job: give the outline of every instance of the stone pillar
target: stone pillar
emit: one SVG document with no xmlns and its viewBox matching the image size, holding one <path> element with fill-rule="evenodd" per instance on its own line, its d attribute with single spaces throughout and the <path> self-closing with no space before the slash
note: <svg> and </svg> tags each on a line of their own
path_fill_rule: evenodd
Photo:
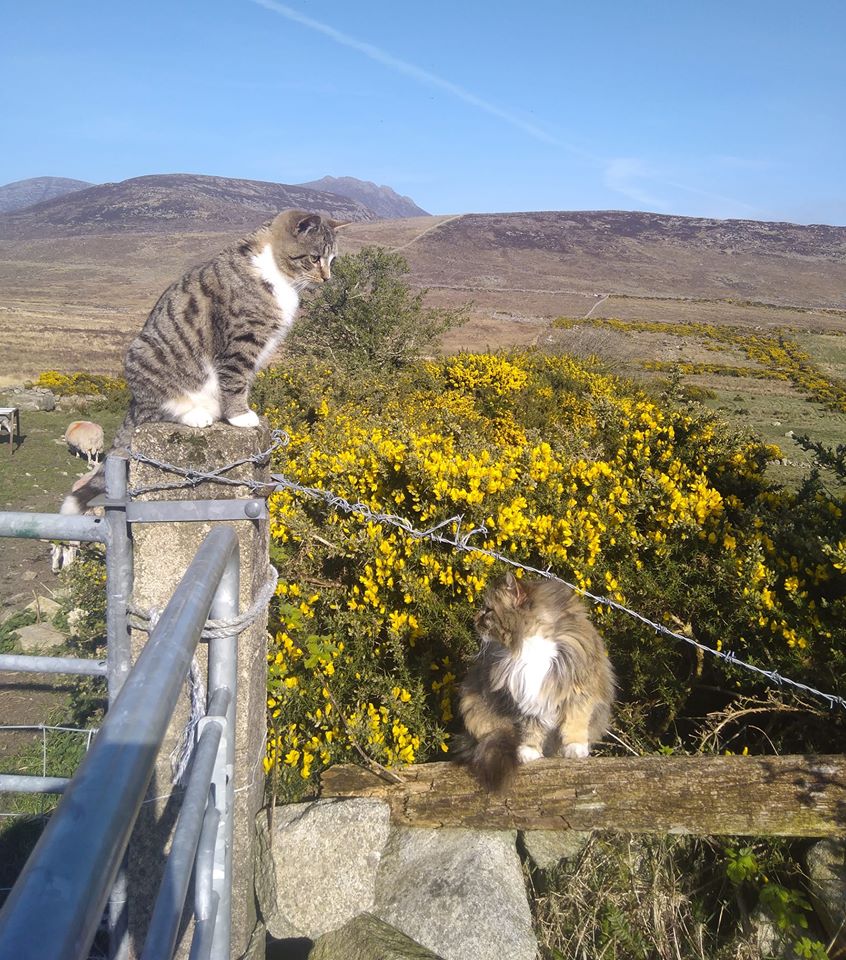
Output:
<svg viewBox="0 0 846 960">
<path fill-rule="evenodd" d="M 237 691 L 231 957 L 243 955 L 256 922 L 254 886 L 254 822 L 265 792 L 263 764 L 266 722 L 266 614 L 239 636 Z M 171 755 L 189 718 L 188 690 L 179 702 L 165 738 L 129 850 L 128 896 L 131 957 L 139 957 L 181 800 L 182 788 L 172 786 Z M 218 422 L 203 430 L 159 422 L 137 429 L 131 448 L 164 463 L 210 471 L 267 449 L 270 444 L 268 429 L 242 429 Z M 212 525 L 206 521 L 169 523 L 134 523 L 132 529 L 134 548 L 134 603 L 141 608 L 163 608 Z M 237 533 L 240 551 L 240 611 L 245 611 L 269 577 L 269 526 L 267 521 L 229 521 Z M 135 500 L 212 500 L 253 497 L 251 490 L 208 482 L 193 487 L 140 494 Z M 129 488 L 171 483 L 181 478 L 156 467 L 130 460 Z M 187 957 L 193 928 L 191 918 L 193 891 L 190 887 L 176 957 Z M 249 462 L 226 473 L 229 478 L 269 482 L 269 469 Z M 134 630 L 132 640 L 133 663 L 146 642 L 148 634 Z M 203 679 L 207 678 L 207 646 L 202 640 L 197 649 Z"/>
</svg>

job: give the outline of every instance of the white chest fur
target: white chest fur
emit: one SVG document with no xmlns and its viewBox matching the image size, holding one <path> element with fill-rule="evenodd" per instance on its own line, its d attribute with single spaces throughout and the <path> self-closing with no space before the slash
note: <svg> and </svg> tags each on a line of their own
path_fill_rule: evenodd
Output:
<svg viewBox="0 0 846 960">
<path fill-rule="evenodd" d="M 283 275 L 276 264 L 271 246 L 267 244 L 261 251 L 252 258 L 252 262 L 256 269 L 261 280 L 266 281 L 270 286 L 279 308 L 280 314 L 277 329 L 264 347 L 256 360 L 255 370 L 262 369 L 271 358 L 279 344 L 287 333 L 295 317 L 299 303 L 298 292 L 288 278 Z"/>
<path fill-rule="evenodd" d="M 504 684 L 511 694 L 521 713 L 543 720 L 551 708 L 547 698 L 541 695 L 543 685 L 556 659 L 557 648 L 555 642 L 536 634 L 525 639 L 520 654 L 513 659 Z"/>
</svg>

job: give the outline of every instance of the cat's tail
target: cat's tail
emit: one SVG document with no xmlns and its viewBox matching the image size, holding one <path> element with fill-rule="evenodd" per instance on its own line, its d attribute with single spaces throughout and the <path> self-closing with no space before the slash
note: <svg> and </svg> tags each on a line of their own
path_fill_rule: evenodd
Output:
<svg viewBox="0 0 846 960">
<path fill-rule="evenodd" d="M 98 467 L 81 477 L 73 484 L 71 492 L 66 496 L 60 509 L 60 514 L 83 514 L 87 511 L 92 500 L 106 491 L 104 463 L 101 463 Z M 105 456 L 119 450 L 128 448 L 132 434 L 137 424 L 135 419 L 130 410 L 117 431 L 114 438 L 112 446 Z"/>
<path fill-rule="evenodd" d="M 502 791 L 510 784 L 519 766 L 518 754 L 519 740 L 517 729 L 513 727 L 509 729 L 496 730 L 477 740 L 469 735 L 456 737 L 456 744 L 452 752 L 456 761 L 467 766 L 485 789 L 492 792 Z"/>
</svg>

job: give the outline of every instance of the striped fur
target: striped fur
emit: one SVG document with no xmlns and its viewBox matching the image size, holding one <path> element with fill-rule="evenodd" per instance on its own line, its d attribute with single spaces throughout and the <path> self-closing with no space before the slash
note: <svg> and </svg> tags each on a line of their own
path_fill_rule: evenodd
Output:
<svg viewBox="0 0 846 960">
<path fill-rule="evenodd" d="M 588 757 L 591 744 L 603 735 L 608 725 L 615 687 L 613 671 L 602 641 L 573 590 L 553 580 L 519 581 L 510 574 L 489 586 L 474 622 L 482 645 L 460 689 L 459 710 L 467 733 L 459 742 L 458 761 L 467 764 L 487 790 L 504 790 L 520 764 L 557 753 L 571 758 Z"/>
<path fill-rule="evenodd" d="M 256 372 L 268 363 L 293 322 L 303 288 L 328 281 L 336 248 L 335 229 L 342 224 L 300 210 L 285 211 L 207 263 L 193 268 L 161 295 L 137 337 L 130 343 L 125 360 L 125 373 L 131 396 L 128 412 L 114 439 L 113 448 L 128 448 L 134 429 L 143 423 L 165 421 L 203 428 L 221 419 L 240 427 L 256 427 L 259 418 L 248 406 L 248 393 Z M 63 513 L 83 513 L 89 500 L 104 490 L 103 473 L 99 473 L 85 486 L 65 499 Z"/>
</svg>

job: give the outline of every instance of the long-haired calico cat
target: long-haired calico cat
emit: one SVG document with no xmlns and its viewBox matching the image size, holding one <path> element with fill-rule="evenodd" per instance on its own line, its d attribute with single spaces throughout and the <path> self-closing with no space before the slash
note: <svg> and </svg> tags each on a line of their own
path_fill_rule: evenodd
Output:
<svg viewBox="0 0 846 960">
<path fill-rule="evenodd" d="M 335 231 L 341 224 L 313 213 L 288 209 L 233 246 L 224 250 L 208 263 L 193 268 L 161 295 L 137 337 L 131 342 L 125 360 L 125 375 L 131 394 L 129 410 L 115 437 L 113 448 L 126 447 L 137 425 L 164 420 L 203 428 L 220 419 L 240 427 L 255 427 L 259 417 L 248 407 L 248 392 L 256 372 L 267 363 L 294 321 L 301 289 L 329 280 L 331 263 L 336 253 Z M 100 471 L 91 481 L 67 497 L 62 508 L 63 513 L 83 512 L 91 498 L 104 491 L 104 476 Z"/>
<path fill-rule="evenodd" d="M 608 725 L 615 688 L 614 674 L 602 640 L 590 621 L 580 600 L 568 586 L 553 580 L 519 581 L 510 573 L 487 587 L 474 623 L 482 645 L 460 689 L 459 709 L 467 734 L 459 743 L 457 760 L 468 765 L 486 789 L 499 790 L 506 786 L 519 764 L 558 753 L 570 758 L 588 757 L 592 743 L 602 736 Z"/>
</svg>

